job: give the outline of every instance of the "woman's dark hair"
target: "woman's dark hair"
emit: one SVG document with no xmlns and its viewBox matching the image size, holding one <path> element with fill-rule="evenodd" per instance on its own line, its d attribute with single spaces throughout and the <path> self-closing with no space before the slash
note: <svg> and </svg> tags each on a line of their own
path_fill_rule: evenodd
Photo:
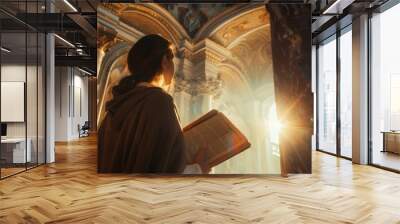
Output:
<svg viewBox="0 0 400 224">
<path fill-rule="evenodd" d="M 128 68 L 131 74 L 122 79 L 117 86 L 114 87 L 112 91 L 114 96 L 121 95 L 127 92 L 133 88 L 138 82 L 147 82 L 152 80 L 155 76 L 161 72 L 162 59 L 166 54 L 169 59 L 173 59 L 173 53 L 170 47 L 170 42 L 162 37 L 156 34 L 152 34 L 143 37 L 136 42 L 130 50 L 128 54 L 127 60 Z"/>
</svg>

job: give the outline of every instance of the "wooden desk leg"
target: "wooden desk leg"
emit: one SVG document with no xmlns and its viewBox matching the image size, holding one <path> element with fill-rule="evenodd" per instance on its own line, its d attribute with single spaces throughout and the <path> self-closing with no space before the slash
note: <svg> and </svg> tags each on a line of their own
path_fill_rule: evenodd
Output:
<svg viewBox="0 0 400 224">
<path fill-rule="evenodd" d="M 385 151 L 386 147 L 386 135 L 387 134 L 383 133 L 383 148 L 381 152 L 386 152 L 386 149 Z"/>
</svg>

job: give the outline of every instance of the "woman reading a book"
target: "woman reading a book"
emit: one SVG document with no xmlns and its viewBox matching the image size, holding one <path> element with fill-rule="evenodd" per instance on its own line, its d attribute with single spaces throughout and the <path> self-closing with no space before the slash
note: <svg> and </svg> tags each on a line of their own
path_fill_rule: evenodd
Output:
<svg viewBox="0 0 400 224">
<path fill-rule="evenodd" d="M 98 172 L 105 173 L 203 173 L 208 172 L 204 154 L 205 150 L 200 150 L 194 160 L 189 162 L 185 160 L 185 152 L 184 139 L 172 97 L 165 91 L 171 83 L 174 73 L 173 52 L 168 41 L 158 35 L 147 35 L 136 42 L 128 54 L 127 61 L 130 75 L 124 78 L 112 89 L 113 99 L 106 104 L 106 116 L 99 128 L 98 137 Z"/>
</svg>

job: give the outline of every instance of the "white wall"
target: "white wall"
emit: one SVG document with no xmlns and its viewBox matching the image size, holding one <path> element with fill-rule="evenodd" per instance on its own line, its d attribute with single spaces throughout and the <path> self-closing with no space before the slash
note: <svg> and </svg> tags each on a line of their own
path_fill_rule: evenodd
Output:
<svg viewBox="0 0 400 224">
<path fill-rule="evenodd" d="M 26 82 L 25 77 L 26 73 L 26 69 L 25 64 L 21 65 L 17 64 L 6 64 L 1 66 L 1 81 L 9 82 L 11 81 Z M 7 122 L 7 136 L 10 137 L 25 137 L 25 122 Z M 36 75 L 36 68 L 32 66 L 28 66 L 27 68 L 28 74 L 30 74 L 34 71 Z M 27 95 L 29 97 L 36 97 L 36 89 L 35 92 L 28 92 Z M 1 110 L 7 110 L 7 108 L 1 108 Z M 28 118 L 29 122 L 31 120 L 29 116 Z"/>
<path fill-rule="evenodd" d="M 79 138 L 78 125 L 83 125 L 88 119 L 88 78 L 82 75 L 85 75 L 75 68 L 69 67 L 56 67 L 55 98 L 55 141 L 67 141 Z"/>
<path fill-rule="evenodd" d="M 69 104 L 68 102 L 69 98 L 68 94 L 69 90 L 68 90 L 70 82 L 70 78 L 68 75 L 68 71 L 69 71 L 67 67 L 56 67 L 55 70 L 55 141 L 68 141 L 68 123 L 69 111 L 68 113 Z"/>
<path fill-rule="evenodd" d="M 2 65 L 1 68 L 1 81 L 18 81 L 25 82 L 25 76 L 26 72 L 25 69 L 25 64 L 23 65 L 14 64 L 11 64 L 7 65 Z M 23 122 L 10 122 L 12 123 L 7 123 L 7 137 L 25 137 L 25 123 Z M 1 110 L 6 110 L 6 108 L 1 108 Z M 30 69 L 29 67 L 28 70 Z"/>
<path fill-rule="evenodd" d="M 72 127 L 74 127 L 72 130 L 72 134 L 73 136 L 77 136 L 79 135 L 77 127 L 78 124 L 83 125 L 85 121 L 88 121 L 88 104 L 89 106 L 88 97 L 88 79 L 86 76 L 76 75 L 74 77 L 74 83 L 73 83 L 75 88 L 74 97 L 75 102 L 74 100 L 75 105 L 74 109 L 75 111 L 72 123 Z M 80 93 L 77 92 L 80 91 Z M 83 73 L 78 73 L 81 74 Z"/>
</svg>

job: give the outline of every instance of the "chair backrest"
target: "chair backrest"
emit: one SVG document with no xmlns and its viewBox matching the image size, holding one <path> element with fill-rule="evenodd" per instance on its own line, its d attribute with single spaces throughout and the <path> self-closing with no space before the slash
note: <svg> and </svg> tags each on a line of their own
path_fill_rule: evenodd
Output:
<svg viewBox="0 0 400 224">
<path fill-rule="evenodd" d="M 85 121 L 84 126 L 83 124 L 82 128 L 90 128 L 90 122 L 89 121 Z"/>
</svg>

